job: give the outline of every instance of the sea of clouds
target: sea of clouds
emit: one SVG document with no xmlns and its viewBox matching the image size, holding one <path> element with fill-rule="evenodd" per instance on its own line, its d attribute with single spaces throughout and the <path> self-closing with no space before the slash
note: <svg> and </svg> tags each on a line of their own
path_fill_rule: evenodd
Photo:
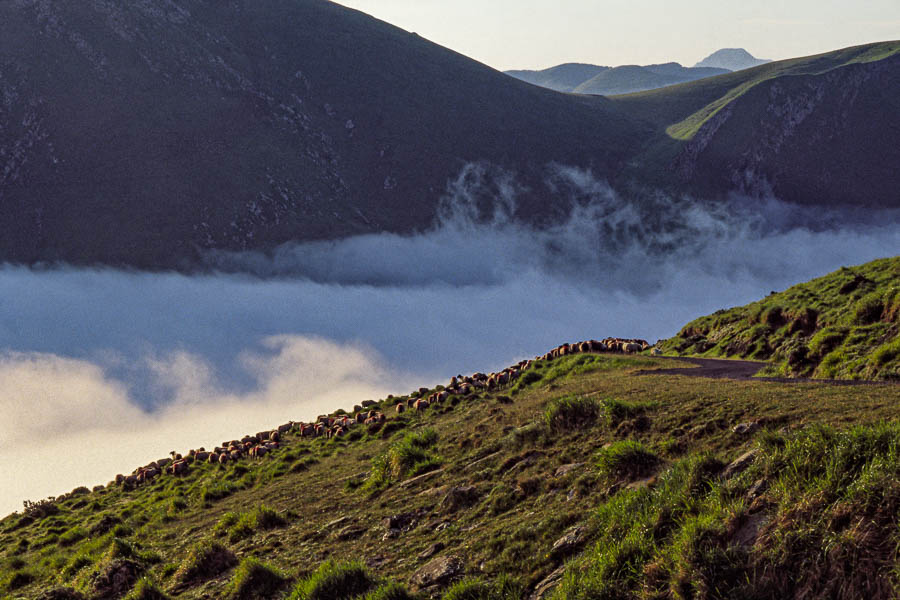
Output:
<svg viewBox="0 0 900 600">
<path fill-rule="evenodd" d="M 686 321 L 721 308 L 742 304 L 844 266 L 899 253 L 900 219 L 895 213 L 861 214 L 810 212 L 769 199 L 738 198 L 713 206 L 646 192 L 625 199 L 585 171 L 556 167 L 549 182 L 569 200 L 568 218 L 539 229 L 516 220 L 515 185 L 493 185 L 497 200 L 485 210 L 477 191 L 484 186 L 485 170 L 473 165 L 452 184 L 440 219 L 429 230 L 413 235 L 376 234 L 337 241 L 287 245 L 270 254 L 209 254 L 210 273 L 193 275 L 59 267 L 37 270 L 14 266 L 0 267 L 0 510 L 1 515 L 20 508 L 22 501 L 60 494 L 80 485 L 95 485 L 175 450 L 211 445 L 291 420 L 305 420 L 330 410 L 440 382 L 457 373 L 494 370 L 567 341 L 615 336 L 657 339 L 674 335 Z"/>
</svg>

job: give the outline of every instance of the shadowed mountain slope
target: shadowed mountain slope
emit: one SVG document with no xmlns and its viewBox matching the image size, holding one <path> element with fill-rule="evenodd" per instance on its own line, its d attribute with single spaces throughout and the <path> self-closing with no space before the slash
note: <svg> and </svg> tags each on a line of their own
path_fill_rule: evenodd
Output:
<svg viewBox="0 0 900 600">
<path fill-rule="evenodd" d="M 6 233 L 0 243 L 1 258 L 28 262 L 57 259 L 157 267 L 193 257 L 198 249 L 267 247 L 293 239 L 333 237 L 382 230 L 406 231 L 430 225 L 445 184 L 469 161 L 484 161 L 522 173 L 537 172 L 551 160 L 614 173 L 636 140 L 633 127 L 605 99 L 567 97 L 520 82 L 405 31 L 325 0 L 143 2 L 139 1 L 70 3 L 54 0 L 0 2 L 0 221 Z M 526 193 L 521 209 L 535 214 L 543 204 Z"/>
<path fill-rule="evenodd" d="M 619 187 L 632 182 L 716 199 L 735 189 L 807 204 L 897 206 L 898 177 L 898 61 L 895 44 L 870 45 L 615 98 L 562 94 L 521 82 L 412 34 L 325 0 L 142 2 L 18 0 L 0 4 L 0 260 L 29 263 L 58 261 L 160 268 L 191 267 L 206 250 L 270 249 L 286 241 L 334 238 L 367 232 L 420 230 L 432 224 L 448 184 L 472 161 L 490 165 L 489 191 L 478 198 L 483 205 L 494 202 L 508 173 L 515 177 L 516 217 L 541 224 L 567 215 L 572 201 L 546 181 L 549 164 L 578 166 Z"/>
<path fill-rule="evenodd" d="M 614 98 L 626 113 L 654 122 L 656 133 L 640 155 L 632 160 L 630 178 L 692 191 L 700 196 L 731 190 L 753 197 L 770 195 L 799 204 L 822 206 L 900 207 L 900 175 L 893 166 L 900 163 L 900 42 L 895 41 L 854 47 L 818 55 L 770 63 L 750 69 L 665 88 Z"/>
</svg>

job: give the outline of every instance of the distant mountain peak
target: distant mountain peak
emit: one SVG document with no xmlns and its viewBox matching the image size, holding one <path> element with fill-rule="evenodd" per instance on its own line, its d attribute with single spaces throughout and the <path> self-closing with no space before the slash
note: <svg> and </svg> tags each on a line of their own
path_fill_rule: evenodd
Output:
<svg viewBox="0 0 900 600">
<path fill-rule="evenodd" d="M 723 68 L 736 71 L 752 67 L 771 62 L 771 59 L 764 59 L 756 58 L 743 48 L 723 48 L 713 53 L 701 61 L 695 64 L 694 67 L 704 67 Z"/>
</svg>

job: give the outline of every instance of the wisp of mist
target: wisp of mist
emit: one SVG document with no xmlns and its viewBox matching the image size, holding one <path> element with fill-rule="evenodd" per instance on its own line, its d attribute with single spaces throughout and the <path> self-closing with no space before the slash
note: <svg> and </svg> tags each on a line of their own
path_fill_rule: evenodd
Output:
<svg viewBox="0 0 900 600">
<path fill-rule="evenodd" d="M 202 275 L 63 268 L 38 271 L 12 265 L 0 268 L 0 495 L 0 515 L 20 508 L 22 501 L 60 494 L 80 485 L 100 484 L 172 451 L 210 445 L 292 420 L 304 420 L 334 409 L 436 383 L 457 373 L 497 369 L 563 342 L 614 335 L 654 340 L 673 335 L 685 322 L 718 309 L 744 303 L 843 266 L 896 254 L 900 241 L 897 215 L 884 213 L 869 218 L 804 211 L 772 200 L 738 199 L 714 207 L 652 193 L 627 201 L 585 171 L 556 166 L 548 183 L 569 202 L 569 218 L 538 230 L 515 219 L 515 184 L 505 185 L 488 213 L 475 200 L 486 176 L 484 169 L 470 165 L 452 185 L 440 219 L 428 230 L 415 235 L 376 234 L 335 241 L 287 245 L 269 255 L 214 253 L 207 258 L 213 271 Z"/>
</svg>

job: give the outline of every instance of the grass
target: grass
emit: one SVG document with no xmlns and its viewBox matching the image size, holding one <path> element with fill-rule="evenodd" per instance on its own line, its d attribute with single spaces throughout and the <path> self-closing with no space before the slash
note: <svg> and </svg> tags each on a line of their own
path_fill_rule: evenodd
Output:
<svg viewBox="0 0 900 600">
<path fill-rule="evenodd" d="M 185 584 L 206 580 L 218 576 L 236 565 L 238 561 L 232 551 L 217 541 L 209 540 L 203 540 L 191 548 L 187 555 L 174 575 L 175 580 Z"/>
<path fill-rule="evenodd" d="M 317 570 L 298 584 L 290 595 L 290 600 L 348 600 L 366 594 L 375 586 L 375 581 L 362 564 L 357 562 L 348 562 L 340 563 L 329 561 L 320 566 Z M 400 592 L 393 591 L 394 596 Z M 383 594 L 388 595 L 387 590 Z"/>
<path fill-rule="evenodd" d="M 249 557 L 242 560 L 236 569 L 233 577 L 226 590 L 225 598 L 232 600 L 265 600 L 271 598 L 282 588 L 286 585 L 288 578 L 277 569 L 253 557 Z"/>
<path fill-rule="evenodd" d="M 537 367 L 559 369 L 551 386 L 536 382 L 501 404 L 498 394 L 479 394 L 396 420 L 400 427 L 385 439 L 378 432 L 338 444 L 288 435 L 274 460 L 227 465 L 198 465 L 186 477 L 163 479 L 128 492 L 116 487 L 55 503 L 59 511 L 19 526 L 20 514 L 0 520 L 0 586 L 21 570 L 35 577 L 11 593 L 4 587 L 0 594 L 33 600 L 56 586 L 86 588 L 92 574 L 118 556 L 141 564 L 142 574 L 171 596 L 191 600 L 226 597 L 240 557 L 252 557 L 296 578 L 278 588 L 275 597 L 289 595 L 326 563 L 350 556 L 372 561 L 366 569 L 372 585 L 353 598 L 407 598 L 413 593 L 402 586 L 425 562 L 417 557 L 437 542 L 446 547 L 435 555 L 457 554 L 481 580 L 475 591 L 498 586 L 505 576 L 515 575 L 514 588 L 528 590 L 571 559 L 560 593 L 565 597 L 714 595 L 740 597 L 733 582 L 743 582 L 764 597 L 829 597 L 829 591 L 815 582 L 835 580 L 830 570 L 843 563 L 849 591 L 858 590 L 853 568 L 867 574 L 875 587 L 889 585 L 897 562 L 881 550 L 895 547 L 897 486 L 896 421 L 900 414 L 893 386 L 841 387 L 820 383 L 798 385 L 753 381 L 706 380 L 664 375 L 634 375 L 635 371 L 657 368 L 662 361 L 636 355 L 613 369 L 614 356 L 600 356 L 593 370 L 567 375 L 564 365 L 583 366 L 570 357 Z M 441 468 L 423 480 L 409 481 L 417 466 L 372 497 L 347 488 L 346 482 L 371 477 L 374 463 L 393 448 L 405 448 L 398 456 L 415 457 L 421 451 L 440 460 Z M 544 421 L 547 408 L 560 398 L 596 399 L 593 425 L 553 430 Z M 122 520 L 112 530 L 63 546 L 45 541 L 79 527 L 88 530 L 108 513 Z M 636 446 L 657 458 L 650 484 L 628 490 L 635 453 L 622 451 Z M 438 508 L 449 487 L 478 489 L 479 501 L 448 514 Z M 222 481 L 239 481 L 248 476 L 257 481 L 207 505 L 199 501 L 200 493 Z M 725 481 L 722 467 L 752 447 L 762 453 L 746 472 Z M 553 544 L 574 527 L 581 527 L 584 539 L 578 549 L 563 558 L 552 551 Z M 264 481 L 263 473 L 284 455 L 290 462 L 310 459 L 307 468 Z M 736 547 L 732 540 L 761 514 L 768 519 L 757 536 L 758 546 Z M 227 533 L 243 516 L 255 513 L 253 533 L 232 543 Z M 759 420 L 763 429 L 748 438 L 730 433 L 733 424 Z M 625 468 L 621 486 L 611 485 L 604 464 Z M 383 518 L 402 517 L 401 533 L 388 536 Z M 768 485 L 758 500 L 748 497 L 749 489 L 760 479 Z M 273 513 L 287 522 L 272 529 L 259 527 Z M 810 573 L 795 585 L 785 580 L 797 571 L 800 565 Z M 173 521 L 160 520 L 170 507 L 184 504 Z M 345 539 L 338 535 L 349 526 L 359 533 Z M 451 582 L 440 597 L 459 583 Z"/>
<path fill-rule="evenodd" d="M 844 268 L 823 277 L 804 283 L 745 306 L 720 311 L 687 324 L 677 336 L 662 343 L 661 348 L 669 354 L 748 358 L 773 361 L 764 374 L 776 376 L 808 376 L 816 378 L 900 380 L 900 287 L 900 257 L 877 260 L 854 268 Z"/>
<path fill-rule="evenodd" d="M 572 396 L 566 396 L 549 401 L 544 413 L 544 422 L 549 429 L 555 431 L 562 431 L 576 428 L 583 428 L 594 424 L 599 416 L 601 408 L 599 402 L 592 398 Z"/>
<path fill-rule="evenodd" d="M 395 482 L 408 477 L 417 475 L 439 467 L 442 460 L 430 449 L 437 443 L 437 432 L 430 427 L 418 433 L 407 433 L 384 452 L 372 460 L 372 465 L 369 477 L 363 487 L 369 491 L 376 491 L 389 486 Z"/>
</svg>

